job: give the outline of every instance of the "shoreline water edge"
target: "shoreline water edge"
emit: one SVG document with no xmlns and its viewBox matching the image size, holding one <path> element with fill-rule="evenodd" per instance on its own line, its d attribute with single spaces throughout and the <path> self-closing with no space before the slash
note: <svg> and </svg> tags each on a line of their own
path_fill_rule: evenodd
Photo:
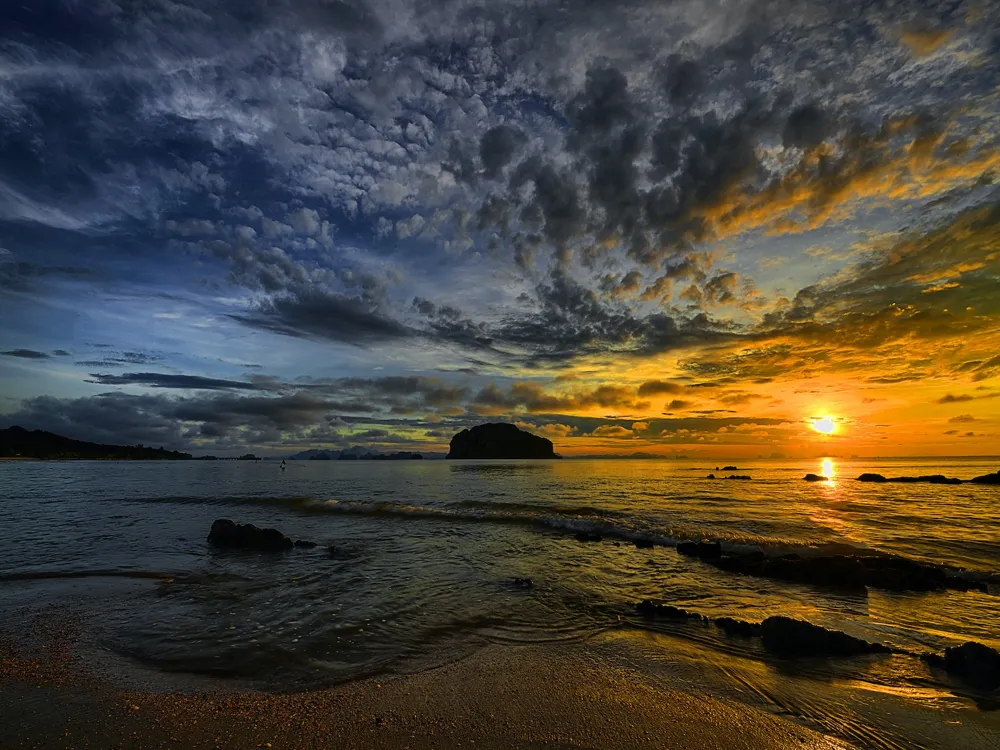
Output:
<svg viewBox="0 0 1000 750">
<path fill-rule="evenodd" d="M 0 472 L 0 519 L 23 544 L 0 555 L 2 747 L 454 747 L 926 747 L 994 747 L 1000 728 L 1000 649 L 996 527 L 977 509 L 995 504 L 995 487 L 971 484 L 852 482 L 865 466 L 825 465 L 830 481 L 802 482 L 801 467 L 749 466 L 754 482 L 715 484 L 692 465 L 664 470 L 655 462 L 397 463 L 390 467 L 320 465 L 277 479 L 261 465 L 121 464 L 98 473 L 96 465 L 34 462 Z M 947 475 L 983 476 L 985 463 L 951 462 Z M 897 473 L 928 477 L 924 464 Z"/>
</svg>

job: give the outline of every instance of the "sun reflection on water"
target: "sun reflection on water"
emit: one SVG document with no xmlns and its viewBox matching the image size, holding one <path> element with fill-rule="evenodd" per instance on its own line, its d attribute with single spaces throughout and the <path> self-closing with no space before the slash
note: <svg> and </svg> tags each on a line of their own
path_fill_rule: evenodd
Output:
<svg viewBox="0 0 1000 750">
<path fill-rule="evenodd" d="M 824 458 L 821 463 L 821 474 L 832 479 L 835 477 L 835 466 L 832 460 L 828 458 Z"/>
</svg>

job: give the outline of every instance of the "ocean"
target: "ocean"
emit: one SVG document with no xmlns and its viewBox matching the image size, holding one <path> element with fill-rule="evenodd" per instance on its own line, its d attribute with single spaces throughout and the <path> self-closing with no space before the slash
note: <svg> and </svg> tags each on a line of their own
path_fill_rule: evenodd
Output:
<svg viewBox="0 0 1000 750">
<path fill-rule="evenodd" d="M 997 470 L 997 460 L 788 460 L 741 462 L 738 473 L 754 477 L 748 482 L 707 480 L 716 463 L 648 460 L 293 462 L 282 472 L 276 462 L 0 462 L 0 613 L 7 624 L 47 606 L 70 612 L 86 624 L 92 645 L 151 683 L 224 679 L 230 684 L 283 692 L 320 687 L 375 675 L 413 673 L 458 659 L 485 645 L 586 641 L 605 634 L 601 647 L 658 679 L 761 707 L 866 748 L 1000 748 L 1000 700 L 969 688 L 907 655 L 835 659 L 775 659 L 757 641 L 726 637 L 718 628 L 693 621 L 648 621 L 636 616 L 635 603 L 648 598 L 702 614 L 754 621 L 783 614 L 919 654 L 974 640 L 1000 649 L 1000 591 L 846 592 L 726 572 L 674 550 L 680 541 L 711 539 L 730 549 L 813 555 L 885 552 L 941 566 L 982 573 L 1000 573 L 1000 488 L 994 486 L 860 483 L 853 479 L 868 470 L 890 475 L 943 473 L 965 479 Z M 271 527 L 319 546 L 276 555 L 214 550 L 205 542 L 209 527 L 219 517 Z M 832 476 L 831 482 L 805 483 L 806 471 Z M 579 542 L 580 532 L 601 535 L 602 541 Z M 514 586 L 513 578 L 531 578 L 531 588 Z"/>
</svg>

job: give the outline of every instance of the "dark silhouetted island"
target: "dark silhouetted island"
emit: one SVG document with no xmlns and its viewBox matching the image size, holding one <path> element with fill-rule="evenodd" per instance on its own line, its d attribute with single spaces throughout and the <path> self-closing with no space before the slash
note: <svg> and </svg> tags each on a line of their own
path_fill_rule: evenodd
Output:
<svg viewBox="0 0 1000 750">
<path fill-rule="evenodd" d="M 190 454 L 139 445 L 133 446 L 108 445 L 75 440 L 49 432 L 38 430 L 30 431 L 18 426 L 14 426 L 0 431 L 0 458 L 30 458 L 44 460 L 70 459 L 101 460 L 182 460 L 193 458 Z"/>
<path fill-rule="evenodd" d="M 554 459 L 559 457 L 553 450 L 553 443 L 549 440 L 522 430 L 512 424 L 504 423 L 488 423 L 458 432 L 450 441 L 450 450 L 447 459 Z"/>
</svg>

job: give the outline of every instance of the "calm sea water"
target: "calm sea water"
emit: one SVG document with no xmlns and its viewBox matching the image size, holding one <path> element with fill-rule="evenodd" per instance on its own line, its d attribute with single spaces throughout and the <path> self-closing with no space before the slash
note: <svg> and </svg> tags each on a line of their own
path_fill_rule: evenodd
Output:
<svg viewBox="0 0 1000 750">
<path fill-rule="evenodd" d="M 412 671 L 455 658 L 486 643 L 537 643 L 585 639 L 615 631 L 643 633 L 649 626 L 632 616 L 634 603 L 649 597 L 705 614 L 755 620 L 781 613 L 915 651 L 935 651 L 972 639 L 1000 648 L 1000 596 L 974 592 L 843 594 L 795 584 L 730 574 L 677 554 L 672 547 L 679 540 L 713 538 L 727 545 L 835 553 L 875 549 L 941 565 L 1000 572 L 1000 488 L 983 486 L 877 485 L 853 481 L 863 470 L 894 474 L 941 473 L 966 478 L 997 470 L 996 461 L 965 460 L 853 462 L 761 461 L 739 466 L 753 482 L 708 481 L 714 465 L 656 461 L 552 461 L 548 462 L 296 462 L 282 473 L 275 462 L 0 462 L 0 612 L 7 620 L 23 607 L 55 603 L 82 613 L 100 645 L 133 663 L 167 673 L 216 676 L 278 690 L 326 685 L 371 674 Z M 785 713 L 865 747 L 1000 747 L 999 703 L 946 680 L 913 657 L 785 662 L 771 660 L 754 641 L 736 641 L 698 623 L 658 623 L 649 638 L 602 639 L 603 647 L 620 640 L 621 658 L 652 675 Z M 213 519 L 224 517 L 278 529 L 321 546 L 277 556 L 213 551 L 204 541 Z M 801 481 L 806 471 L 832 475 L 835 481 L 821 484 Z M 604 542 L 580 543 L 576 531 L 599 531 Z M 513 577 L 533 578 L 530 591 L 510 586 Z M 658 543 L 652 551 L 634 547 L 639 538 Z"/>
</svg>

